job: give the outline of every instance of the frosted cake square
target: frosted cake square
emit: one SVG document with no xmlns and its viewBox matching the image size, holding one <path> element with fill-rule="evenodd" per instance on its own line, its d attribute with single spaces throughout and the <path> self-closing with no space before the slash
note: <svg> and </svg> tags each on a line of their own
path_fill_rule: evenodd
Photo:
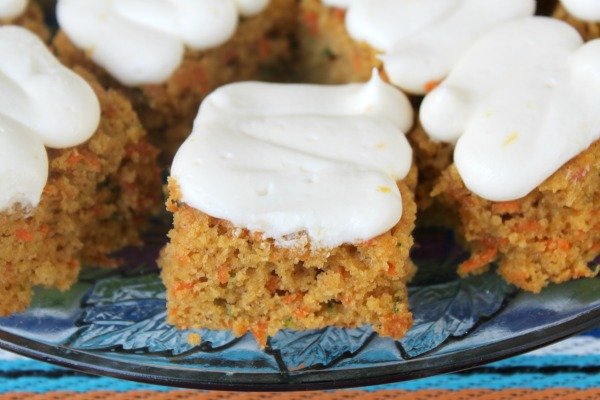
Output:
<svg viewBox="0 0 600 400">
<path fill-rule="evenodd" d="M 238 336 L 250 331 L 264 347 L 268 336 L 283 328 L 306 329 L 330 326 L 354 327 L 370 323 L 382 335 L 400 338 L 413 323 L 408 306 L 406 284 L 416 270 L 409 259 L 416 208 L 413 197 L 416 179 L 411 150 L 404 134 L 412 125 L 412 110 L 407 99 L 400 91 L 385 83 L 375 74 L 369 83 L 337 86 L 292 85 L 249 82 L 224 86 L 207 97 L 200 108 L 192 134 L 178 151 L 171 170 L 167 207 L 174 215 L 174 227 L 169 234 L 170 242 L 162 252 L 159 263 L 167 290 L 168 321 L 179 328 L 231 329 Z"/>
<path fill-rule="evenodd" d="M 160 205 L 160 178 L 156 162 L 157 151 L 145 140 L 145 132 L 128 100 L 116 92 L 104 90 L 90 74 L 80 69 L 74 72 L 61 65 L 40 39 L 25 29 L 14 26 L 0 27 L 0 75 L 7 78 L 0 81 L 0 236 L 0 316 L 23 310 L 29 304 L 33 286 L 40 285 L 66 290 L 75 282 L 82 262 L 100 266 L 114 264 L 109 254 L 126 245 L 139 243 L 139 232 L 146 217 Z"/>
<path fill-rule="evenodd" d="M 420 110 L 420 118 L 424 129 L 431 138 L 452 145 L 454 163 L 443 172 L 431 194 L 459 214 L 457 229 L 472 253 L 470 259 L 460 266 L 459 272 L 464 275 L 484 271 L 494 262 L 498 264 L 498 272 L 508 281 L 525 290 L 538 292 L 550 283 L 559 283 L 578 278 L 596 276 L 600 268 L 590 262 L 600 254 L 600 121 L 600 39 L 585 43 L 575 29 L 561 21 L 545 17 L 532 17 L 508 23 L 486 34 L 463 56 L 447 79 L 425 97 Z"/>
</svg>

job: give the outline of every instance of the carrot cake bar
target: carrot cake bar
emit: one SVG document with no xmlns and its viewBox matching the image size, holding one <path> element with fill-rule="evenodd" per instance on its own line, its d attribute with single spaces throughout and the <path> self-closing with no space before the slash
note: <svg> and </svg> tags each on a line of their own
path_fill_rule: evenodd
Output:
<svg viewBox="0 0 600 400">
<path fill-rule="evenodd" d="M 291 57 L 292 38 L 295 32 L 296 0 L 208 0 L 198 1 L 178 0 L 174 1 L 160 0 L 151 2 L 135 1 L 124 2 L 107 0 L 59 0 L 57 4 L 57 16 L 61 31 L 55 37 L 54 46 L 60 59 L 69 66 L 82 65 L 96 74 L 104 85 L 121 89 L 131 101 L 154 141 L 165 153 L 165 160 L 170 161 L 175 151 L 191 131 L 191 126 L 201 100 L 213 89 L 233 81 L 256 79 L 281 79 L 283 67 Z"/>
<path fill-rule="evenodd" d="M 600 40 L 584 43 L 575 29 L 560 20 L 543 17 L 531 17 L 505 24 L 482 37 L 461 59 L 447 79 L 425 97 L 420 110 L 421 123 L 432 139 L 454 145 L 454 164 L 445 170 L 432 194 L 459 212 L 461 221 L 459 230 L 472 252 L 471 258 L 459 267 L 462 274 L 478 273 L 496 261 L 500 274 L 508 281 L 525 290 L 537 292 L 550 283 L 558 283 L 577 278 L 596 276 L 599 268 L 588 265 L 600 252 L 600 101 Z"/>
<path fill-rule="evenodd" d="M 137 243 L 142 218 L 159 205 L 160 181 L 155 159 L 157 151 L 144 140 L 144 131 L 129 102 L 116 92 L 104 90 L 86 71 L 78 70 L 79 75 L 61 65 L 39 38 L 25 29 L 15 26 L 0 27 L 0 157 L 0 297 L 0 316 L 23 310 L 30 303 L 32 286 L 40 285 L 66 290 L 76 279 L 82 261 L 89 261 L 99 265 L 110 264 L 109 253 L 125 245 Z"/>
<path fill-rule="evenodd" d="M 600 2 L 597 0 L 561 0 L 554 14 L 554 17 L 564 20 L 576 28 L 585 40 L 590 40 L 600 38 Z"/>
<path fill-rule="evenodd" d="M 174 215 L 174 227 L 169 234 L 170 240 L 159 260 L 167 290 L 169 322 L 180 328 L 232 329 L 238 336 L 250 330 L 264 347 L 268 336 L 284 328 L 310 329 L 332 325 L 348 327 L 370 324 L 382 335 L 400 338 L 413 323 L 407 300 L 406 284 L 415 270 L 409 258 L 416 209 L 412 191 L 416 182 L 411 149 L 404 134 L 412 124 L 412 108 L 406 96 L 381 80 L 375 71 L 370 83 L 335 86 L 298 85 L 249 82 L 231 84 L 216 90 L 204 100 L 194 125 L 194 131 L 175 155 L 169 182 L 168 208 Z"/>
<path fill-rule="evenodd" d="M 32 31 L 45 41 L 49 40 L 50 33 L 44 21 L 44 16 L 40 7 L 34 0 L 0 0 L 0 26 L 12 24 L 24 27 Z"/>
</svg>

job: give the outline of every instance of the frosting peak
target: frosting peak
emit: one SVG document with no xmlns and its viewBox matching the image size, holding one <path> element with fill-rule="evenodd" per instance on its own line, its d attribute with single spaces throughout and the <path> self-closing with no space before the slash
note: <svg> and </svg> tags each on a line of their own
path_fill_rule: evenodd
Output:
<svg viewBox="0 0 600 400">
<path fill-rule="evenodd" d="M 456 143 L 454 158 L 456 166 L 466 186 L 481 197 L 494 201 L 514 200 L 525 196 L 558 170 L 561 166 L 600 138 L 600 103 L 597 98 L 600 91 L 600 39 L 584 44 L 577 32 L 565 22 L 543 17 L 532 17 L 505 24 L 482 37 L 462 58 L 447 79 L 427 96 L 422 103 L 420 115 L 424 128 L 433 139 Z"/>
<path fill-rule="evenodd" d="M 25 10 L 28 4 L 28 0 L 0 0 L 0 20 L 6 19 L 6 20 L 15 18 L 21 15 Z"/>
<path fill-rule="evenodd" d="M 218 46 L 226 42 L 234 33 L 238 23 L 239 15 L 251 15 L 261 12 L 268 4 L 268 0 L 70 0 L 58 0 L 57 15 L 60 26 L 77 46 L 88 51 L 95 62 L 106 69 L 118 80 L 125 85 L 157 84 L 166 81 L 181 63 L 186 47 L 196 50 L 202 50 Z"/>
<path fill-rule="evenodd" d="M 48 162 L 44 146 L 59 148 L 71 147 L 85 142 L 96 131 L 100 117 L 100 110 L 98 101 L 93 91 L 84 80 L 61 64 L 38 38 L 27 30 L 16 26 L 0 27 L 0 115 L 0 193 L 0 211 L 9 208 L 17 202 L 33 206 L 38 205 L 48 172 Z"/>
<path fill-rule="evenodd" d="M 292 246 L 297 243 L 292 239 L 305 232 L 314 248 L 328 248 L 370 239 L 392 228 L 402 216 L 402 202 L 396 181 L 404 178 L 412 165 L 412 151 L 403 133 L 412 124 L 412 112 L 409 102 L 403 94 L 374 76 L 370 83 L 333 86 L 272 84 L 253 82 L 236 83 L 222 87 L 207 97 L 201 106 L 192 134 L 178 151 L 172 167 L 172 175 L 180 185 L 183 202 L 211 216 L 230 221 L 235 226 L 261 232 L 282 246 Z"/>
</svg>

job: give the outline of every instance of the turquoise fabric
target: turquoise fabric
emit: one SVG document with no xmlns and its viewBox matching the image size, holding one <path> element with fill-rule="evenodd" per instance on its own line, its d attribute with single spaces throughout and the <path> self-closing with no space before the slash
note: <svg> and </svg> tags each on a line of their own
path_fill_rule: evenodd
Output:
<svg viewBox="0 0 600 400">
<path fill-rule="evenodd" d="M 447 390 L 528 388 L 532 389 L 563 388 L 585 389 L 600 387 L 600 328 L 540 352 L 523 355 L 459 373 L 436 376 L 413 381 L 362 388 L 369 391 L 387 389 L 404 390 L 442 389 Z M 109 390 L 122 392 L 136 390 L 168 391 L 176 389 L 88 375 L 32 360 L 21 359 L 0 360 L 0 393 L 13 392 L 30 392 L 69 391 L 82 392 L 98 390 Z"/>
</svg>

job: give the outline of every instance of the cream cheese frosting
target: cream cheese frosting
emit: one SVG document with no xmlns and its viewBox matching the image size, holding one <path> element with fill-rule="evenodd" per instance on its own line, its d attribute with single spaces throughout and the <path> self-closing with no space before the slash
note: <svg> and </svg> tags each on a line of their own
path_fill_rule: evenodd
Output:
<svg viewBox="0 0 600 400">
<path fill-rule="evenodd" d="M 364 41 L 383 53 L 380 57 L 390 81 L 404 90 L 416 94 L 423 94 L 448 74 L 463 52 L 483 34 L 499 24 L 517 18 L 533 15 L 536 5 L 534 0 L 505 0 L 499 1 L 477 0 L 323 0 L 324 4 L 334 7 L 347 7 L 346 26 L 351 37 L 358 41 Z"/>
<path fill-rule="evenodd" d="M 568 12 L 579 19 L 585 21 L 596 22 L 600 22 L 600 0 L 561 0 L 561 2 Z"/>
<path fill-rule="evenodd" d="M 171 172 L 179 186 L 185 203 L 211 216 L 229 221 L 236 227 L 262 233 L 284 247 L 298 245 L 298 237 L 309 237 L 312 248 L 332 248 L 345 243 L 355 243 L 372 238 L 387 231 L 398 222 L 402 214 L 402 199 L 396 183 L 407 175 L 412 163 L 412 151 L 404 134 L 413 123 L 412 107 L 404 94 L 385 83 L 375 73 L 369 83 L 332 86 L 247 82 L 227 85 L 215 91 L 204 100 L 194 124 L 193 132 L 176 154 Z"/>
<path fill-rule="evenodd" d="M 543 17 L 531 17 L 505 24 L 482 37 L 462 58 L 447 79 L 424 99 L 420 113 L 421 123 L 432 139 L 456 144 L 454 155 L 455 164 L 467 188 L 483 198 L 494 201 L 507 201 L 524 197 L 560 168 L 564 164 L 600 138 L 600 39 L 584 44 L 580 36 L 572 27 L 561 21 Z"/>
<path fill-rule="evenodd" d="M 4 211 L 19 203 L 26 207 L 34 207 L 38 205 L 48 176 L 48 160 L 45 147 L 64 148 L 78 145 L 90 138 L 97 128 L 100 117 L 100 109 L 98 101 L 91 87 L 80 77 L 66 68 L 54 57 L 41 40 L 27 30 L 16 26 L 0 27 L 0 211 Z"/>
<path fill-rule="evenodd" d="M 25 10 L 28 4 L 28 0 L 0 0 L 0 20 L 6 20 L 15 18 L 21 15 Z"/>
<path fill-rule="evenodd" d="M 240 15 L 247 16 L 256 14 L 264 10 L 269 0 L 68 0 L 59 0 L 57 6 L 57 18 L 60 26 L 74 44 L 88 53 L 94 62 L 106 69 L 115 78 L 125 85 L 159 84 L 167 80 L 182 62 L 186 47 L 195 50 L 202 50 L 219 46 L 227 41 L 235 32 Z"/>
</svg>

